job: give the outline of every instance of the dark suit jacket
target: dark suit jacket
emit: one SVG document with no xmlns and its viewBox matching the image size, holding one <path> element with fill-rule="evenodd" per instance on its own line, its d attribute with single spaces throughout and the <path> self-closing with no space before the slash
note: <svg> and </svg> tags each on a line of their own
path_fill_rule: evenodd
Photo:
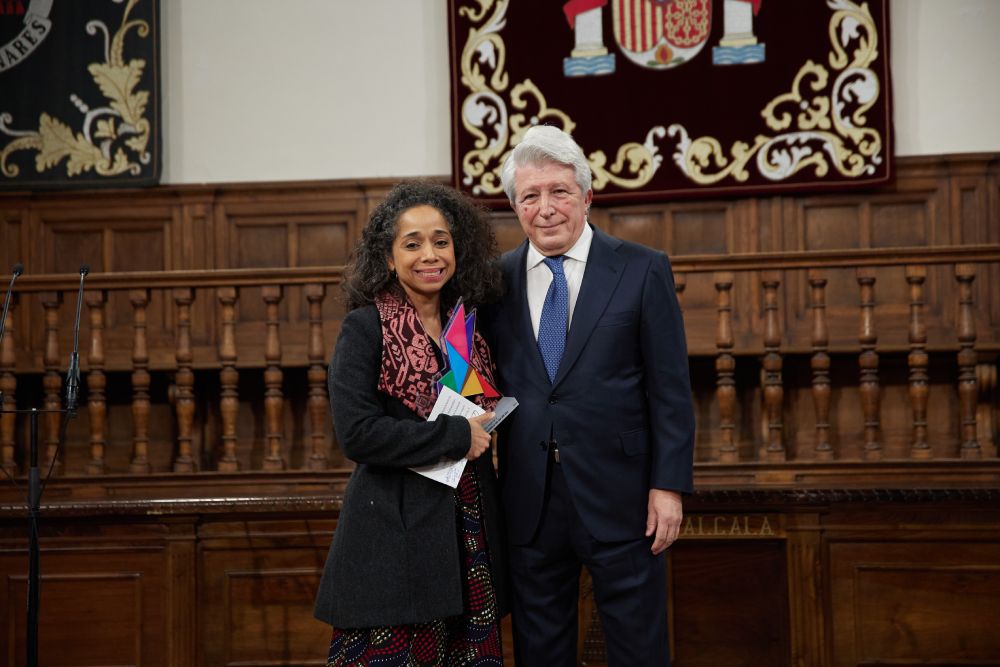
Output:
<svg viewBox="0 0 1000 667">
<path fill-rule="evenodd" d="M 554 384 L 549 381 L 533 334 L 526 294 L 525 262 L 527 241 L 500 259 L 507 292 L 499 307 L 491 311 L 492 344 L 503 392 L 518 399 L 520 405 L 502 425 L 499 451 L 501 490 L 511 542 L 522 545 L 531 539 L 542 511 L 547 458 L 546 443 L 551 435 L 558 443 L 562 469 L 575 505 L 588 531 L 598 540 L 612 542 L 643 537 L 650 487 L 690 493 L 692 489 L 694 422 L 685 337 L 669 261 L 663 253 L 612 237 L 596 229 L 569 331 L 566 348 Z"/>
<path fill-rule="evenodd" d="M 455 460 L 465 457 L 470 445 L 470 431 L 467 419 L 444 416 L 430 423 L 376 389 L 381 362 L 381 325 L 375 305 L 354 310 L 345 317 L 327 377 L 336 436 L 344 454 L 358 464 L 349 482 L 314 607 L 316 617 L 341 629 L 419 623 L 463 613 L 462 583 L 454 490 L 406 468 L 438 462 L 442 455 Z M 480 485 L 483 516 L 500 614 L 506 613 L 503 549 L 495 475 L 489 452 L 474 463 Z"/>
</svg>

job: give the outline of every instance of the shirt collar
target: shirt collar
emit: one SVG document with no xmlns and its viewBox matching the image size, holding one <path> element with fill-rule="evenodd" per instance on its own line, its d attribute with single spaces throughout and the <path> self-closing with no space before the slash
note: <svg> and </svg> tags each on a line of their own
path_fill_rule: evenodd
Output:
<svg viewBox="0 0 1000 667">
<path fill-rule="evenodd" d="M 564 254 L 567 258 L 586 263 L 594 234 L 589 222 L 585 223 L 581 234 L 574 245 Z M 526 261 L 526 267 L 529 271 L 542 262 L 545 257 L 529 240 Z"/>
</svg>

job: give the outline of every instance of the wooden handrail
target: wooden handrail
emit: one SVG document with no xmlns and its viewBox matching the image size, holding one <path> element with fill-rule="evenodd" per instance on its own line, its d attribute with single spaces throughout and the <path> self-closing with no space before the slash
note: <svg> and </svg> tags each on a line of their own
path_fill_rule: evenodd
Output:
<svg viewBox="0 0 1000 667">
<path fill-rule="evenodd" d="M 116 272 L 106 273 L 92 272 L 87 276 L 86 285 L 89 290 L 163 289 L 191 287 L 206 288 L 230 287 L 287 286 L 319 283 L 326 284 L 337 284 L 343 280 L 344 266 L 318 267 L 199 270 L 174 270 L 151 272 Z M 74 291 L 79 283 L 79 274 L 47 274 L 34 276 L 25 274 L 16 283 L 16 292 Z M 10 280 L 8 276 L 2 280 Z"/>
<path fill-rule="evenodd" d="M 843 268 L 1000 262 L 1000 244 L 984 244 L 975 246 L 900 247 L 896 248 L 746 253 L 723 255 L 710 254 L 673 256 L 671 260 L 676 273 L 702 273 L 720 271 L 753 271 L 822 268 Z M 91 273 L 86 280 L 89 289 L 146 289 L 188 287 L 232 287 L 278 285 L 287 286 L 314 283 L 334 284 L 342 282 L 345 266 L 200 270 L 179 270 L 135 272 Z M 17 288 L 18 292 L 34 292 L 74 290 L 80 278 L 77 273 L 33 275 L 26 273 L 18 279 Z M 0 275 L 0 283 L 9 280 L 9 275 Z"/>
</svg>

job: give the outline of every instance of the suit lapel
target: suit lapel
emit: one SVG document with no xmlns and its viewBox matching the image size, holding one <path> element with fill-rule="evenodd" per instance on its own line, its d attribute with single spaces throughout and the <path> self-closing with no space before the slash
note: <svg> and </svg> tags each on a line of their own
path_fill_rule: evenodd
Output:
<svg viewBox="0 0 1000 667">
<path fill-rule="evenodd" d="M 607 306 L 621 278 L 625 262 L 615 251 L 620 241 L 594 228 L 594 234 L 579 295 L 575 305 L 566 347 L 553 386 L 558 385 L 572 367 L 590 337 L 597 322 Z M 541 360 L 540 353 L 535 355 Z"/>
</svg>

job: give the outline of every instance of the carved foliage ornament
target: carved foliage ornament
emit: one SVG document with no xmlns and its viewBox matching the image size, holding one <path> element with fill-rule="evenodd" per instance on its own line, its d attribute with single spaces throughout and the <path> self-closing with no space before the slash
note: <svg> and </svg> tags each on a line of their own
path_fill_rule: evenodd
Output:
<svg viewBox="0 0 1000 667">
<path fill-rule="evenodd" d="M 147 21 L 129 18 L 139 0 L 110 0 L 116 4 L 124 4 L 120 22 L 114 31 L 103 21 L 94 19 L 86 23 L 86 33 L 96 39 L 103 39 L 103 61 L 86 64 L 86 70 L 103 99 L 99 106 L 89 106 L 83 98 L 91 98 L 90 91 L 70 91 L 68 95 L 83 117 L 75 126 L 47 112 L 40 112 L 37 130 L 16 129 L 14 116 L 0 103 L 0 181 L 17 177 L 22 169 L 10 159 L 18 151 L 32 151 L 35 155 L 35 170 L 40 173 L 61 168 L 70 179 L 87 172 L 106 177 L 124 174 L 137 175 L 150 161 L 151 124 L 147 116 L 151 92 L 139 86 L 148 62 L 143 58 L 126 58 L 126 38 L 149 39 L 151 27 Z M 46 37 L 52 23 L 36 12 L 43 8 L 47 16 L 51 3 L 34 1 L 27 8 L 25 22 L 26 30 L 44 30 L 40 37 Z M 8 66 L 18 65 L 7 60 Z"/>
</svg>

